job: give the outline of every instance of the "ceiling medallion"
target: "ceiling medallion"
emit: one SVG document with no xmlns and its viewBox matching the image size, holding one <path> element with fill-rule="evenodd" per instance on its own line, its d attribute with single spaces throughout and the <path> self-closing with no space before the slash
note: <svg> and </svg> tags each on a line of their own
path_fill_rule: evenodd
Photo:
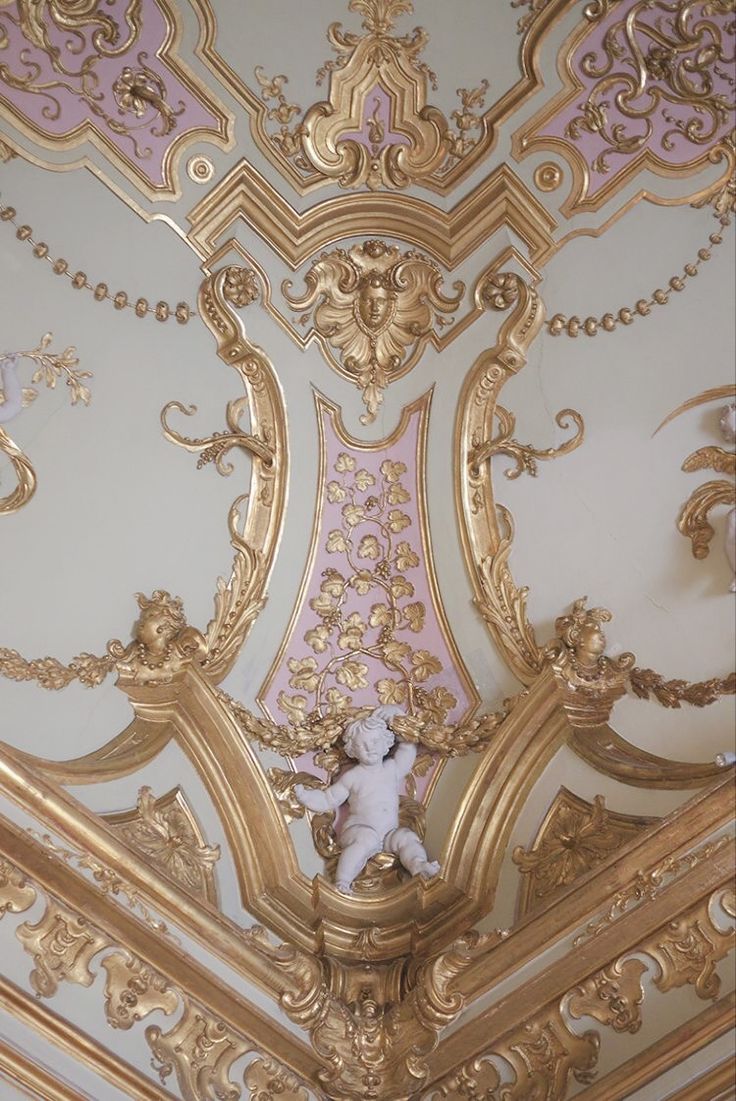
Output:
<svg viewBox="0 0 736 1101">
<path fill-rule="evenodd" d="M 304 326 L 310 320 L 327 360 L 341 374 L 362 388 L 367 413 L 359 419 L 365 424 L 372 423 L 382 402 L 385 387 L 408 372 L 418 360 L 427 343 L 447 321 L 446 316 L 457 311 L 465 289 L 464 284 L 456 282 L 454 298 L 442 294 L 442 275 L 438 265 L 422 254 L 372 240 L 346 250 L 336 249 L 315 261 L 305 275 L 306 293 L 300 296 L 290 294 L 291 282 L 286 280 L 281 288 L 292 310 L 302 311 L 299 321 Z"/>
<path fill-rule="evenodd" d="M 440 110 L 427 102 L 428 86 L 437 89 L 437 77 L 420 57 L 430 37 L 422 27 L 402 37 L 390 33 L 398 16 L 414 11 L 410 0 L 350 0 L 348 8 L 363 15 L 363 35 L 343 30 L 341 23 L 331 23 L 326 37 L 338 56 L 319 69 L 317 83 L 328 81 L 328 100 L 312 104 L 306 111 L 288 101 L 284 91 L 286 76 L 267 77 L 261 65 L 254 70 L 264 100 L 269 106 L 265 117 L 273 126 L 268 136 L 282 157 L 293 164 L 304 183 L 333 180 L 346 188 L 360 187 L 401 189 L 413 183 L 440 188 L 452 169 L 480 145 L 488 146 L 489 128 L 483 113 L 489 82 L 484 79 L 477 87 L 457 90 L 460 102 L 448 121 Z"/>
</svg>

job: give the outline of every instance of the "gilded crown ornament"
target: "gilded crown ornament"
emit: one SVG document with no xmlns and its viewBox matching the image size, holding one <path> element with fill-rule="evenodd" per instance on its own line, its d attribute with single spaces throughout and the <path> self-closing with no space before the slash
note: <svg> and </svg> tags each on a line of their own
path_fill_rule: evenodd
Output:
<svg viewBox="0 0 736 1101">
<path fill-rule="evenodd" d="M 127 647 L 117 640 L 112 641 L 107 649 L 115 659 L 121 680 L 129 678 L 136 682 L 146 684 L 171 681 L 191 663 L 205 656 L 206 650 L 204 638 L 199 631 L 187 624 L 181 599 L 172 596 L 164 590 L 155 590 L 150 598 L 141 593 L 136 595 L 140 614 L 132 629 L 133 640 Z"/>
<path fill-rule="evenodd" d="M 587 596 L 575 601 L 570 613 L 557 618 L 555 622 L 556 639 L 545 647 L 544 655 L 555 673 L 569 721 L 573 727 L 587 728 L 600 726 L 608 720 L 614 702 L 624 694 L 628 675 L 635 662 L 634 654 L 624 653 L 613 659 L 605 655 L 606 638 L 601 625 L 612 620 L 612 614 L 604 608 L 586 608 Z"/>
</svg>

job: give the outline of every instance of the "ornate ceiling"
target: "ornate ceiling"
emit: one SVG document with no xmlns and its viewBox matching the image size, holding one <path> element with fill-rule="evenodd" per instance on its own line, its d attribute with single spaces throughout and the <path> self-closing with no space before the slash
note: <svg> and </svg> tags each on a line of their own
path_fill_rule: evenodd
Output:
<svg viewBox="0 0 736 1101">
<path fill-rule="evenodd" d="M 0 1075 L 3 1097 L 65 1101 L 441 1101 L 685 1101 L 732 1098 L 733 946 L 734 493 L 734 0 L 463 0 L 323 0 L 311 2 L 0 0 L 0 243 L 3 271 L 0 383 L 0 943 Z M 348 843 L 344 811 L 304 809 L 346 772 L 345 726 L 379 705 L 400 710 L 389 722 L 412 762 L 400 792 L 398 821 L 442 867 L 435 877 L 409 876 L 387 836 L 346 893 L 336 888 L 336 862 Z"/>
</svg>

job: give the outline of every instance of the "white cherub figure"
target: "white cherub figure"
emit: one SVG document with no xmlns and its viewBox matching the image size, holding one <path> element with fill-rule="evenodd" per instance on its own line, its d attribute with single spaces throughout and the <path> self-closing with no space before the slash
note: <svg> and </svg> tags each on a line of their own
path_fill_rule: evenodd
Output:
<svg viewBox="0 0 736 1101">
<path fill-rule="evenodd" d="M 341 848 L 336 874 L 336 888 L 344 894 L 350 894 L 353 881 L 374 854 L 384 851 L 397 855 L 403 867 L 413 875 L 432 877 L 440 871 L 439 863 L 428 860 L 426 851 L 414 830 L 399 826 L 399 798 L 416 756 L 416 745 L 401 741 L 392 757 L 387 756 L 396 738 L 388 725 L 394 716 L 402 714 L 401 708 L 387 706 L 375 708 L 369 716 L 354 720 L 346 727 L 343 742 L 346 753 L 360 762 L 349 769 L 325 790 L 313 790 L 297 784 L 294 790 L 299 801 L 310 810 L 320 812 L 334 810 L 347 801 L 350 812 L 339 833 Z"/>
</svg>

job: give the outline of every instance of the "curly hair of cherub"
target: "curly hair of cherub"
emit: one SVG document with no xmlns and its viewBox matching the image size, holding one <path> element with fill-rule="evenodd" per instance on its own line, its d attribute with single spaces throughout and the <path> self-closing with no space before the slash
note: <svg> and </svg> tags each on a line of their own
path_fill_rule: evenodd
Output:
<svg viewBox="0 0 736 1101">
<path fill-rule="evenodd" d="M 388 753 L 395 741 L 395 735 L 388 725 L 395 716 L 404 714 L 400 707 L 392 706 L 383 706 L 374 709 L 371 713 L 355 719 L 346 727 L 343 739 L 343 746 L 346 753 L 349 757 L 355 757 L 354 748 L 355 739 L 362 734 L 378 732 L 384 736 L 384 754 Z"/>
</svg>

